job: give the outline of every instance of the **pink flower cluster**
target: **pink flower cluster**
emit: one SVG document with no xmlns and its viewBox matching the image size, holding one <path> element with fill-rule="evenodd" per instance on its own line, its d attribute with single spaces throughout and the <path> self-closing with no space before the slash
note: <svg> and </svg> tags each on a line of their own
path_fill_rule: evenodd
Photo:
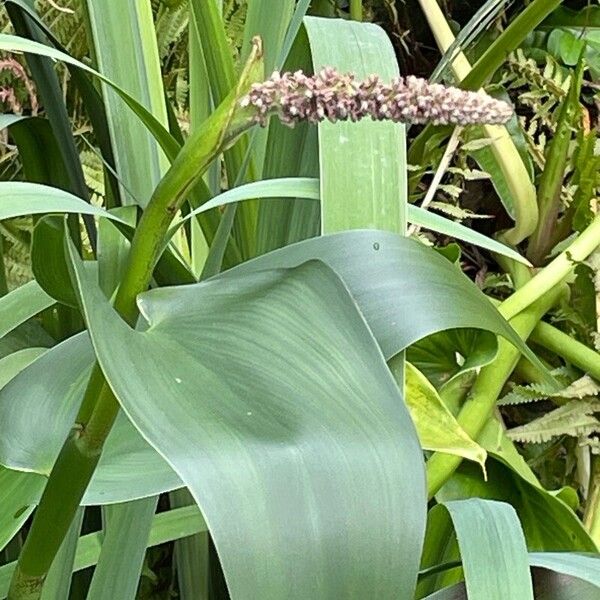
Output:
<svg viewBox="0 0 600 600">
<path fill-rule="evenodd" d="M 299 122 L 317 123 L 326 120 L 333 122 L 346 120 L 357 121 L 367 117 L 377 120 L 388 120 L 405 123 L 422 123 L 467 125 L 472 124 L 502 124 L 509 120 L 513 113 L 512 105 L 480 92 L 465 91 L 452 87 L 430 83 L 426 80 L 412 76 L 396 78 L 389 84 L 382 83 L 377 74 L 359 82 L 353 74 L 341 74 L 328 66 L 314 76 L 307 76 L 301 71 L 280 74 L 276 71 L 266 82 L 253 84 L 250 91 L 241 101 L 241 107 L 252 107 L 256 110 L 255 121 L 264 127 L 270 115 L 277 115 L 282 123 L 291 126 Z"/>
</svg>

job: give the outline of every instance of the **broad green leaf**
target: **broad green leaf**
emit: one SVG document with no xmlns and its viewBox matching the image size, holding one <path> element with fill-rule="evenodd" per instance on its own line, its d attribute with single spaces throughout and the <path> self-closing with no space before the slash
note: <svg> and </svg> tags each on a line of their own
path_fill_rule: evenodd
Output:
<svg viewBox="0 0 600 600">
<path fill-rule="evenodd" d="M 480 471 L 467 463 L 463 463 L 455 474 L 436 496 L 439 501 L 460 500 L 476 496 L 510 503 L 518 513 L 529 551 L 573 551 L 596 552 L 595 545 L 585 530 L 576 514 L 559 498 L 520 476 L 503 464 L 490 457 L 487 462 L 487 481 L 483 481 Z"/>
<path fill-rule="evenodd" d="M 0 418 L 6 429 L 0 439 L 0 463 L 15 469 L 48 475 L 64 441 L 74 422 L 94 358 L 87 334 L 83 333 L 67 340 L 49 350 L 18 374 L 13 375 L 10 382 L 0 390 Z M 182 483 L 165 461 L 143 440 L 125 416 L 121 413 L 109 437 L 97 470 L 83 500 L 84 504 L 100 504 L 122 502 L 149 496 L 181 487 Z M 30 419 L 33 413 L 37 419 Z"/>
<path fill-rule="evenodd" d="M 95 350 L 108 381 L 124 409 L 148 441 L 163 454 L 189 488 L 208 521 L 232 598 L 255 598 L 257 576 L 261 582 L 261 598 L 410 597 L 414 589 L 424 525 L 425 485 L 421 452 L 412 423 L 377 346 L 345 287 L 327 266 L 314 261 L 293 270 L 264 271 L 197 285 L 151 291 L 139 297 L 139 307 L 150 328 L 144 333 L 133 331 L 120 320 L 74 256 L 74 267 Z"/>
<path fill-rule="evenodd" d="M 44 292 L 37 282 L 31 281 L 0 298 L 0 339 L 8 333 L 32 317 L 54 304 L 54 300 Z"/>
<path fill-rule="evenodd" d="M 311 258 L 323 258 L 342 276 L 358 302 L 388 359 L 416 340 L 440 329 L 460 327 L 487 327 L 491 330 L 511 335 L 510 331 L 481 292 L 448 261 L 420 244 L 388 233 L 374 232 L 351 232 L 304 242 L 255 261 L 239 269 L 259 270 L 270 267 L 293 266 Z M 22 449 L 24 455 L 7 464 L 47 473 L 73 421 L 81 392 L 81 387 L 72 386 L 72 382 L 86 379 L 83 371 L 91 365 L 92 357 L 83 343 L 74 341 L 58 346 L 46 360 L 52 367 L 41 366 L 13 383 L 13 388 L 3 392 L 12 399 L 5 404 L 0 393 L 0 411 L 8 411 L 14 406 L 13 412 L 1 414 L 12 423 L 11 430 L 21 444 L 27 443 Z M 127 488 L 115 491 L 115 483 L 123 484 L 116 464 L 114 474 L 107 483 L 106 502 L 135 498 L 133 481 L 138 482 L 135 493 L 144 496 L 180 486 L 169 468 L 159 476 L 162 461 L 157 461 L 153 471 L 147 463 L 142 470 L 140 461 L 131 472 L 135 477 Z M 47 411 L 47 418 L 39 421 L 54 423 L 51 428 L 44 427 L 37 435 L 30 435 L 31 422 L 22 421 L 20 407 L 25 398 L 38 411 Z M 31 380 L 45 381 L 50 376 L 52 380 L 43 385 L 45 392 L 43 400 L 27 391 Z M 92 485 L 96 495 L 87 502 L 101 501 L 99 486 Z M 102 458 L 108 469 L 111 444 Z M 143 483 L 144 471 L 155 474 L 152 480 L 149 475 Z M 52 377 L 55 371 L 59 371 L 64 379 Z M 139 451 L 139 460 L 151 458 Z M 5 449 L 9 456 L 16 446 L 10 446 Z M 423 319 L 415 319 L 414 314 L 424 314 Z M 379 244 L 378 251 L 373 248 L 374 242 Z M 69 350 L 69 343 L 78 345 Z"/>
<path fill-rule="evenodd" d="M 467 500 L 442 503 L 444 508 L 448 511 L 453 522 L 460 550 L 467 592 L 470 600 L 504 600 L 508 598 L 526 600 L 534 598 L 526 545 L 516 512 L 509 504 L 472 498 Z"/>
<path fill-rule="evenodd" d="M 86 6 L 91 42 L 94 47 L 94 55 L 99 71 L 128 93 L 150 112 L 163 127 L 167 128 L 167 113 L 155 30 L 150 0 L 140 0 L 123 4 L 108 0 L 87 0 Z M 118 93 L 105 84 L 103 92 L 117 172 L 127 188 L 144 207 L 169 164 L 161 149 L 147 128 L 124 104 Z M 115 40 L 126 40 L 127 44 L 114 44 Z M 123 197 L 131 202 L 131 197 L 123 193 Z"/>
<path fill-rule="evenodd" d="M 59 598 L 69 598 L 69 594 L 76 550 L 82 526 L 84 510 L 81 506 L 77 511 L 68 531 L 53 562 L 44 584 L 44 588 L 42 592 L 41 600 L 55 600 Z"/>
<path fill-rule="evenodd" d="M 243 264 L 221 275 L 224 279 L 241 272 L 250 272 L 270 268 L 288 268 L 312 259 L 322 260 L 340 275 L 365 317 L 386 358 L 390 358 L 415 342 L 440 331 L 465 328 L 484 329 L 505 337 L 538 366 L 540 361 L 523 343 L 514 331 L 500 315 L 481 291 L 445 258 L 416 241 L 386 231 L 350 231 L 304 241 L 273 252 Z"/>
<path fill-rule="evenodd" d="M 16 535 L 33 511 L 45 484 L 45 478 L 35 474 L 19 472 L 0 467 L 0 551 Z"/>
<path fill-rule="evenodd" d="M 87 600 L 131 600 L 135 599 L 151 527 L 156 508 L 158 496 L 132 502 L 104 507 L 105 523 L 102 550 L 91 582 Z"/>
<path fill-rule="evenodd" d="M 485 473 L 486 451 L 469 437 L 460 426 L 452 414 L 444 405 L 436 390 L 422 373 L 411 364 L 405 363 L 405 400 L 416 428 L 422 447 L 427 450 L 443 452 L 460 456 L 479 463 Z M 390 361 L 389 366 L 396 379 L 397 383 L 402 384 L 402 368 L 396 373 L 399 367 L 395 364 L 399 358 L 395 357 Z"/>
<path fill-rule="evenodd" d="M 206 532 L 206 525 L 197 507 L 193 506 L 163 512 L 154 516 L 148 540 L 147 547 L 153 547 L 202 532 Z M 80 536 L 77 546 L 74 563 L 74 571 L 79 571 L 95 565 L 100 557 L 103 535 L 102 531 Z M 0 566 L 0 598 L 5 598 L 8 591 L 10 579 L 17 563 L 14 562 Z"/>
<path fill-rule="evenodd" d="M 364 121 L 357 123 L 348 122 L 332 124 L 328 122 L 319 124 L 319 147 L 321 198 L 321 230 L 327 233 L 359 228 L 380 229 L 404 233 L 406 226 L 406 173 L 405 134 L 403 125 L 386 122 Z M 333 66 L 342 72 L 352 71 L 359 77 L 366 77 L 376 72 L 386 81 L 399 75 L 394 49 L 386 33 L 377 25 L 348 21 L 306 17 L 305 26 L 309 38 L 314 69 L 316 73 L 326 66 Z"/>
</svg>

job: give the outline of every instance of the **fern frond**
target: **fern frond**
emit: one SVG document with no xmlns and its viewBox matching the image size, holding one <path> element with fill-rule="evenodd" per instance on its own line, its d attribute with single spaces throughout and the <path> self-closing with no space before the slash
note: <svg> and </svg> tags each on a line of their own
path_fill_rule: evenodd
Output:
<svg viewBox="0 0 600 600">
<path fill-rule="evenodd" d="M 543 443 L 560 436 L 570 436 L 575 437 L 586 436 L 596 432 L 600 432 L 600 422 L 593 414 L 600 411 L 600 401 L 596 400 L 573 400 L 568 403 L 542 416 L 527 424 L 507 431 L 507 436 L 514 441 L 524 443 Z"/>
<path fill-rule="evenodd" d="M 518 405 L 538 401 L 550 398 L 579 399 L 596 396 L 600 394 L 600 384 L 587 375 L 569 383 L 564 378 L 561 372 L 553 371 L 554 377 L 559 380 L 561 384 L 565 386 L 561 391 L 553 391 L 548 384 L 534 384 L 514 386 L 512 390 L 497 403 L 501 406 Z"/>
</svg>

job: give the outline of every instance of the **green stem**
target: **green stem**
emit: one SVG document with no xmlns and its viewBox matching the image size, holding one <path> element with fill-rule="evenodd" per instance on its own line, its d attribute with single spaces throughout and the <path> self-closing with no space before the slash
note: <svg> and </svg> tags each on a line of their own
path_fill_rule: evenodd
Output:
<svg viewBox="0 0 600 600">
<path fill-rule="evenodd" d="M 44 493 L 45 502 L 40 503 L 11 581 L 11 585 L 8 596 L 9 600 L 15 599 L 24 600 L 37 600 L 40 596 L 44 580 L 66 532 L 69 528 L 74 515 L 99 459 L 99 453 L 94 455 L 84 454 L 78 443 L 78 432 L 74 431 L 69 437 L 62 449 L 52 471 L 53 476 L 49 480 Z M 30 544 L 30 540 L 35 540 L 35 545 Z"/>
<path fill-rule="evenodd" d="M 95 365 L 84 396 L 74 434 L 66 441 L 53 468 L 41 499 L 11 582 L 8 600 L 36 600 L 40 598 L 44 580 L 66 534 L 95 469 L 104 444 L 119 411 L 119 405 L 100 370 L 99 365 Z M 188 140 L 155 191 L 143 214 L 132 241 L 124 276 L 115 298 L 114 308 L 130 325 L 134 325 L 138 315 L 136 303 L 137 295 L 146 290 L 151 281 L 153 270 L 163 248 L 169 226 L 187 194 L 215 158 L 228 147 L 254 123 L 245 110 L 235 110 L 240 90 L 236 90 Z M 258 43 L 240 80 L 248 84 L 262 76 L 262 49 Z"/>
<path fill-rule="evenodd" d="M 597 546 L 600 547 L 600 456 L 592 456 L 589 493 L 587 498 L 585 511 L 583 520 L 584 526 Z"/>
<path fill-rule="evenodd" d="M 484 427 L 506 382 L 514 369 L 520 357 L 520 351 L 504 339 L 500 339 L 497 357 L 492 363 L 482 369 L 457 418 L 458 422 L 470 437 L 477 439 Z M 534 328 L 543 316 L 554 304 L 562 292 L 562 286 L 556 286 L 553 290 L 511 320 L 511 324 L 522 339 L 526 340 Z M 459 457 L 441 453 L 434 453 L 427 463 L 428 494 L 431 499 L 453 474 L 463 460 Z"/>
<path fill-rule="evenodd" d="M 362 0 L 350 0 L 350 16 L 352 20 L 359 21 L 363 21 L 363 11 Z"/>
<path fill-rule="evenodd" d="M 600 244 L 600 216 L 597 216 L 592 222 L 569 247 L 556 258 L 546 267 L 540 271 L 529 281 L 499 306 L 499 310 L 506 319 L 510 319 L 552 290 L 570 273 L 577 263 L 581 262 L 588 258 Z"/>
<path fill-rule="evenodd" d="M 600 381 L 600 354 L 582 343 L 549 324 L 541 321 L 536 327 L 531 336 L 531 341 L 536 343 L 581 369 L 595 379 Z"/>
</svg>

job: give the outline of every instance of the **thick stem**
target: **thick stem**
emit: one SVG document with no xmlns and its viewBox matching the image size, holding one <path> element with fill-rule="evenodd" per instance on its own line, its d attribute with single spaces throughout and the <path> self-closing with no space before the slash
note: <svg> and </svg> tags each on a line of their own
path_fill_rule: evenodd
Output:
<svg viewBox="0 0 600 600">
<path fill-rule="evenodd" d="M 547 323 L 542 322 L 537 325 L 532 334 L 530 340 L 560 356 L 568 362 L 576 366 L 600 382 L 600 354 L 587 346 Z"/>
<path fill-rule="evenodd" d="M 100 452 L 89 454 L 78 443 L 79 432 L 74 430 L 63 447 L 52 471 L 53 475 L 49 480 L 44 491 L 44 501 L 40 503 L 14 573 L 8 595 L 8 599 L 34 600 L 40 597 L 45 577 L 68 529 L 91 477 L 99 460 Z M 35 539 L 35 545 L 29 542 Z M 65 490 L 71 491 L 66 495 Z"/>
<path fill-rule="evenodd" d="M 500 305 L 499 310 L 506 319 L 510 319 L 522 311 L 556 287 L 572 270 L 578 262 L 582 262 L 589 257 L 600 244 L 600 216 L 597 216 L 572 244 L 546 267 L 540 271 L 528 282 Z"/>
<path fill-rule="evenodd" d="M 484 427 L 506 382 L 510 376 L 520 357 L 520 351 L 506 340 L 500 338 L 498 354 L 494 361 L 482 369 L 457 418 L 458 422 L 470 437 L 477 439 Z M 562 292 L 562 286 L 557 287 L 511 320 L 511 324 L 522 339 L 526 340 L 534 328 L 543 316 L 554 304 Z M 427 462 L 428 495 L 431 499 L 449 479 L 463 460 L 456 456 L 435 452 Z"/>
</svg>

